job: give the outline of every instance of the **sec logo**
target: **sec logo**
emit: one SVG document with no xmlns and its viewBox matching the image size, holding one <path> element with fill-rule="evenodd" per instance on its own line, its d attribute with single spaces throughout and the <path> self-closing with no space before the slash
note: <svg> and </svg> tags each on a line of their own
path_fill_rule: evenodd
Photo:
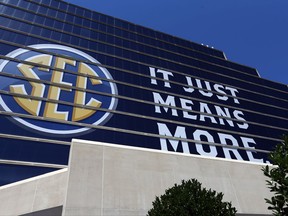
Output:
<svg viewBox="0 0 288 216">
<path fill-rule="evenodd" d="M 89 130 L 91 127 L 81 127 L 81 125 L 104 125 L 112 115 L 108 110 L 115 110 L 117 105 L 117 100 L 114 95 L 117 95 L 117 87 L 111 75 L 106 68 L 102 67 L 98 61 L 88 54 L 76 49 L 65 46 L 53 44 L 38 44 L 29 46 L 31 49 L 17 49 L 5 56 L 16 60 L 2 60 L 0 63 L 0 72 L 7 75 L 1 77 L 0 83 L 1 89 L 11 94 L 0 95 L 0 102 L 1 106 L 5 111 L 12 112 L 16 114 L 13 118 L 19 123 L 32 129 L 46 133 L 60 134 L 64 135 L 81 133 Z"/>
</svg>

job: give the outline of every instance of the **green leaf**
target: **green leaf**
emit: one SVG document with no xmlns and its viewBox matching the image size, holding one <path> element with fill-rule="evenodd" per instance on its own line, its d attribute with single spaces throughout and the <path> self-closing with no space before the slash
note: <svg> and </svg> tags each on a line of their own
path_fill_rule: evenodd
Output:
<svg viewBox="0 0 288 216">
<path fill-rule="evenodd" d="M 270 190 L 273 194 L 270 200 L 265 198 L 266 203 L 269 204 L 268 209 L 273 211 L 273 215 L 277 215 L 282 216 L 288 215 L 288 177 L 288 135 L 283 135 L 283 142 L 277 145 L 274 151 L 269 154 L 269 158 L 276 167 L 270 168 L 268 165 L 262 168 L 263 174 L 271 179 L 270 180 L 266 180 L 266 184 Z"/>
</svg>

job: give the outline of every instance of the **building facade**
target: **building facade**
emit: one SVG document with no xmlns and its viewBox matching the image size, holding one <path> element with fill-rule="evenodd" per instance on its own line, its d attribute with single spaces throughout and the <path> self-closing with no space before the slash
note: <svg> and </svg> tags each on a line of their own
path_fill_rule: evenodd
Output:
<svg viewBox="0 0 288 216">
<path fill-rule="evenodd" d="M 179 38 L 83 8 L 58 0 L 0 0 L 0 41 L 1 45 L 0 80 L 0 174 L 0 185 L 3 185 L 66 167 L 68 163 L 70 143 L 73 138 L 167 151 L 263 163 L 268 163 L 267 155 L 281 140 L 281 136 L 288 132 L 288 93 L 286 85 L 262 79 L 256 70 L 227 60 L 223 52 Z"/>
</svg>

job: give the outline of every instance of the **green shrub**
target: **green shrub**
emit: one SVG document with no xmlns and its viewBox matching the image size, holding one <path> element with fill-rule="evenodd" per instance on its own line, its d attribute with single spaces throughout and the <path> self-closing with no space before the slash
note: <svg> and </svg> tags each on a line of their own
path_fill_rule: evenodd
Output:
<svg viewBox="0 0 288 216">
<path fill-rule="evenodd" d="M 236 209 L 228 202 L 222 202 L 223 193 L 216 193 L 216 191 L 209 190 L 201 187 L 201 183 L 194 179 L 186 181 L 182 180 L 182 184 L 178 185 L 176 184 L 171 188 L 166 190 L 165 194 L 157 197 L 153 203 L 153 208 L 148 211 L 148 216 L 234 216 L 236 213 Z"/>
<path fill-rule="evenodd" d="M 269 158 L 275 167 L 271 168 L 267 165 L 267 166 L 262 168 L 264 175 L 270 179 L 266 181 L 268 187 L 274 196 L 271 197 L 271 199 L 265 199 L 269 205 L 268 209 L 273 211 L 273 215 L 280 216 L 288 216 L 288 135 L 285 135 L 283 139 L 284 141 L 276 146 L 276 149 L 269 154 Z"/>
</svg>

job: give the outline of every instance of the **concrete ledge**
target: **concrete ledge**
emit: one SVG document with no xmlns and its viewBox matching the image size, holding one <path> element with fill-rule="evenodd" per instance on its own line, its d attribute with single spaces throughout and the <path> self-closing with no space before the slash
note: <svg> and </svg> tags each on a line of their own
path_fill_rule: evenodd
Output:
<svg viewBox="0 0 288 216">
<path fill-rule="evenodd" d="M 182 179 L 188 179 L 195 178 L 202 182 L 203 186 L 224 193 L 224 201 L 231 201 L 238 211 L 238 215 L 268 215 L 272 213 L 268 211 L 264 198 L 269 198 L 271 194 L 265 184 L 265 178 L 261 170 L 262 164 L 232 160 L 202 157 L 195 155 L 190 155 L 131 147 L 79 140 L 73 140 L 70 151 L 69 168 L 64 169 L 1 187 L 0 188 L 0 203 L 1 215 L 36 215 L 41 214 L 46 215 L 53 211 L 60 215 L 63 207 L 62 216 L 83 216 L 94 215 L 109 216 L 113 215 L 128 216 L 146 215 L 147 211 L 152 207 L 152 201 L 158 196 L 164 193 L 166 189 L 172 186 L 176 183 L 180 183 Z"/>
<path fill-rule="evenodd" d="M 270 193 L 265 184 L 265 178 L 260 168 L 265 164 L 259 164 L 222 159 L 208 158 L 192 155 L 188 155 L 129 147 L 78 140 L 73 140 L 70 155 L 67 194 L 63 209 L 63 216 L 94 215 L 134 215 L 146 215 L 147 211 L 152 207 L 152 202 L 156 196 L 163 194 L 165 190 L 184 179 L 196 178 L 202 183 L 204 187 L 211 188 L 219 192 L 223 192 L 225 201 L 232 201 L 233 206 L 237 208 L 238 212 L 249 215 L 254 214 L 269 214 L 264 198 L 270 198 Z"/>
<path fill-rule="evenodd" d="M 65 168 L 60 170 L 49 173 L 28 179 L 7 185 L 0 187 L 0 204 L 1 214 L 6 216 L 11 215 L 18 215 L 30 213 L 52 208 L 62 206 L 64 202 L 64 195 L 66 194 L 67 176 L 67 168 Z"/>
</svg>

